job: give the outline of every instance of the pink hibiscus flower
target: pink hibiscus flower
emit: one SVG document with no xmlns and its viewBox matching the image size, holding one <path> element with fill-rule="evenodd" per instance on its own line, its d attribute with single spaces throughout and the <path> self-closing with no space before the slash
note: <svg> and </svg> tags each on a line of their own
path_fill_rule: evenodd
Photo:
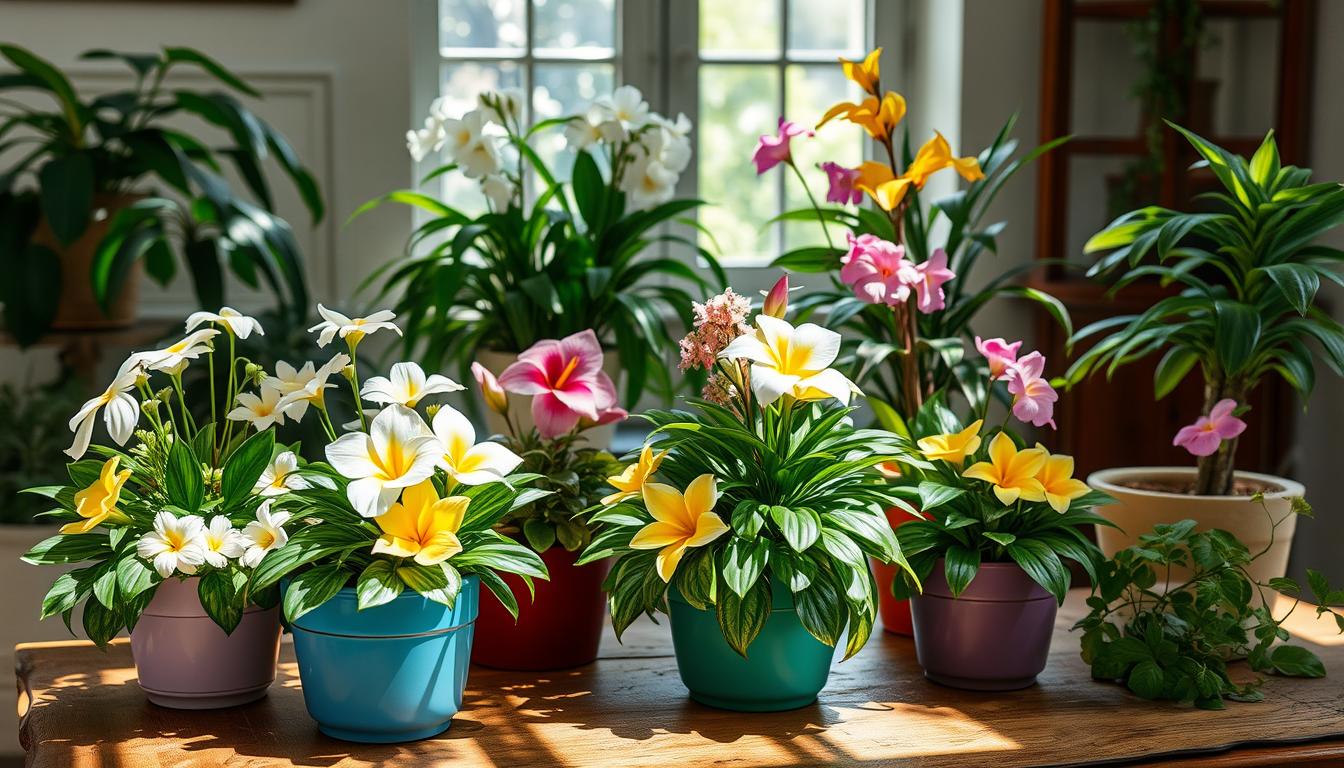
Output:
<svg viewBox="0 0 1344 768">
<path fill-rule="evenodd" d="M 1218 450 L 1222 442 L 1239 436 L 1246 429 L 1246 423 L 1232 414 L 1239 405 L 1232 399 L 1222 399 L 1215 404 L 1208 415 L 1199 417 L 1195 423 L 1181 428 L 1173 439 L 1173 445 L 1183 447 L 1193 455 L 1201 457 L 1211 455 Z"/>
<path fill-rule="evenodd" d="M 866 233 L 856 238 L 851 232 L 848 237 L 850 248 L 847 254 L 842 257 L 841 280 L 852 288 L 859 299 L 871 304 L 884 303 L 893 306 L 907 300 L 915 283 L 921 278 L 914 264 L 905 259 L 904 247 Z"/>
<path fill-rule="evenodd" d="M 532 397 L 532 414 L 541 437 L 550 439 L 569 432 L 577 426 L 581 418 L 597 422 L 615 406 L 616 394 L 612 381 L 602 370 L 603 354 L 599 341 L 592 330 L 585 330 L 559 340 L 541 340 L 524 352 L 499 376 L 499 384 L 508 392 Z"/>
<path fill-rule="evenodd" d="M 943 309 L 945 305 L 945 297 L 942 285 L 955 278 L 956 274 L 947 267 L 947 256 L 943 248 L 935 250 L 928 260 L 914 266 L 918 274 L 914 286 L 917 296 L 917 305 L 919 310 L 926 314 Z"/>
</svg>

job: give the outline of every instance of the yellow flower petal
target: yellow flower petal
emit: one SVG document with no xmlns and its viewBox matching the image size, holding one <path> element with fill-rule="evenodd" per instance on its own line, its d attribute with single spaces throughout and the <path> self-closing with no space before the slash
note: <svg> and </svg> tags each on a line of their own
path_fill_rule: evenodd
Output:
<svg viewBox="0 0 1344 768">
<path fill-rule="evenodd" d="M 673 544 L 683 542 L 692 532 L 672 524 L 663 522 L 653 522 L 642 528 L 632 539 L 629 545 L 632 549 L 657 549 Z"/>
<path fill-rule="evenodd" d="M 686 541 L 687 547 L 699 547 L 711 542 L 730 530 L 729 526 L 716 514 L 712 512 L 706 512 L 699 516 L 694 533 Z"/>
<path fill-rule="evenodd" d="M 434 534 L 414 556 L 415 562 L 426 566 L 435 565 L 448 559 L 462 551 L 463 547 L 455 534 L 451 531 L 443 530 Z"/>
<path fill-rule="evenodd" d="M 686 551 L 686 546 L 683 542 L 666 547 L 656 556 L 656 567 L 659 575 L 665 583 L 669 583 L 679 563 Z"/>
<path fill-rule="evenodd" d="M 646 483 L 643 488 L 643 497 L 647 511 L 655 520 L 675 525 L 679 530 L 693 530 L 693 519 L 687 515 L 685 501 L 682 492 L 668 485 L 660 483 Z"/>
<path fill-rule="evenodd" d="M 684 497 L 685 508 L 688 515 L 688 521 L 694 521 L 704 513 L 711 511 L 717 502 L 717 491 L 715 477 L 711 474 L 702 474 L 690 483 Z M 690 527 L 694 528 L 695 523 Z"/>
<path fill-rule="evenodd" d="M 394 536 L 385 534 L 373 543 L 372 554 L 386 554 L 396 557 L 412 557 L 419 551 L 420 547 L 414 539 Z"/>
</svg>

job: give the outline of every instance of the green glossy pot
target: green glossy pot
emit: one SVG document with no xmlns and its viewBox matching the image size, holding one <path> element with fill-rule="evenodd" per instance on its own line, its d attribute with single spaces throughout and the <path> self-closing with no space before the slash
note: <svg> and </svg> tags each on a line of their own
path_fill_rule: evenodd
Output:
<svg viewBox="0 0 1344 768">
<path fill-rule="evenodd" d="M 738 655 L 723 637 L 714 610 L 702 611 L 690 605 L 674 587 L 668 590 L 671 630 L 679 673 L 692 698 L 705 705 L 733 711 L 765 712 L 795 709 L 813 704 L 828 678 L 834 650 L 811 636 L 798 619 L 791 592 L 785 587 L 775 585 L 772 610 L 761 633 L 749 647 L 747 659 Z"/>
</svg>

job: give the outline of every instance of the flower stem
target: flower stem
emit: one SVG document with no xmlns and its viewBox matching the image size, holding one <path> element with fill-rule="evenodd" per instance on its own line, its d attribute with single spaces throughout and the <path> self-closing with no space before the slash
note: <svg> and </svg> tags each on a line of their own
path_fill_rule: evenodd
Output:
<svg viewBox="0 0 1344 768">
<path fill-rule="evenodd" d="M 211 437 L 212 447 L 211 466 L 218 466 L 219 453 L 218 434 L 219 427 L 217 413 L 214 357 L 215 347 L 211 342 L 208 358 L 209 395 L 211 412 L 211 423 L 213 430 Z M 227 331 L 231 334 L 231 329 Z"/>
<path fill-rule="evenodd" d="M 358 360 L 357 353 L 358 341 L 353 341 L 348 344 L 350 350 L 351 362 L 351 375 L 349 378 L 349 382 L 354 399 L 354 405 L 362 431 L 367 432 L 368 428 L 367 421 L 364 412 L 357 383 L 359 381 L 358 368 Z"/>
<path fill-rule="evenodd" d="M 829 248 L 835 247 L 830 235 L 826 220 L 822 210 L 811 191 L 806 179 L 794 162 L 790 159 L 787 164 L 794 172 L 805 192 L 811 205 L 816 213 Z"/>
</svg>

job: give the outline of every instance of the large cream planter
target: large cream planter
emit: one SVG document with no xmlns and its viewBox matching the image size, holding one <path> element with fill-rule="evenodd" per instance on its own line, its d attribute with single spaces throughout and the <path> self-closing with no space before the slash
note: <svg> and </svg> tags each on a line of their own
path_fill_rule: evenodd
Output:
<svg viewBox="0 0 1344 768">
<path fill-rule="evenodd" d="M 525 433 L 536 425 L 530 410 L 532 397 L 508 393 L 510 415 L 515 425 Z M 476 359 L 497 377 L 516 360 L 516 354 L 486 350 L 479 350 Z M 607 449 L 611 447 L 616 428 L 616 424 L 608 424 L 588 430 L 584 434 L 589 444 L 595 448 Z M 621 369 L 618 356 L 612 351 L 608 351 L 604 358 L 603 370 L 612 380 L 618 393 L 618 405 L 622 388 Z M 508 427 L 504 417 L 482 405 L 489 434 L 508 434 Z M 478 440 L 486 436 L 478 434 Z"/>
<path fill-rule="evenodd" d="M 1233 534 L 1254 554 L 1271 544 L 1272 519 L 1281 522 L 1273 533 L 1273 544 L 1265 554 L 1250 565 L 1249 573 L 1257 581 L 1264 582 L 1286 574 L 1296 520 L 1291 510 L 1291 498 L 1305 496 L 1305 486 L 1294 481 L 1270 475 L 1236 471 L 1235 478 L 1265 485 L 1264 506 L 1247 496 L 1200 496 L 1131 488 L 1126 482 L 1149 480 L 1164 482 L 1194 481 L 1196 469 L 1179 467 L 1136 467 L 1097 471 L 1088 477 L 1088 484 L 1113 496 L 1118 502 L 1096 508 L 1097 512 L 1119 526 L 1121 530 L 1097 525 L 1098 546 L 1107 557 L 1138 543 L 1138 536 L 1151 532 L 1155 525 L 1189 519 L 1196 520 L 1198 530 L 1221 529 Z M 1189 576 L 1188 569 L 1173 567 L 1172 579 Z"/>
</svg>

